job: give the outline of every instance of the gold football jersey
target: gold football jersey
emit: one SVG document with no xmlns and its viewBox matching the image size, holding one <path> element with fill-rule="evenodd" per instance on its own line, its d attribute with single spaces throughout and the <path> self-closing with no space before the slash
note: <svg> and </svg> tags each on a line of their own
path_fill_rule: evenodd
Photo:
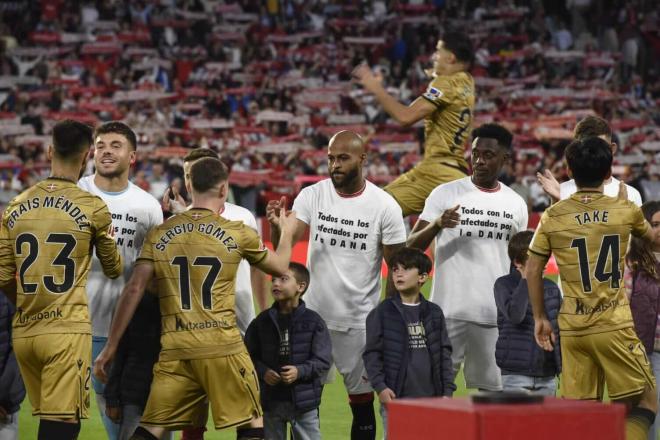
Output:
<svg viewBox="0 0 660 440">
<path fill-rule="evenodd" d="M 464 158 L 464 142 L 469 135 L 473 115 L 475 100 L 475 85 L 472 76 L 466 72 L 459 72 L 454 74 L 437 76 L 431 82 L 422 96 L 436 106 L 436 110 L 425 119 L 425 159 L 436 158 L 448 158 L 457 160 L 457 164 L 467 168 L 467 164 Z"/>
<path fill-rule="evenodd" d="M 648 227 L 641 210 L 629 200 L 620 200 L 595 192 L 581 191 L 547 209 L 543 215 L 530 246 L 530 252 L 546 257 L 553 253 L 559 268 L 564 298 L 559 317 L 559 328 L 563 335 L 585 335 L 629 327 L 633 325 L 629 303 L 625 295 L 623 281 L 624 259 L 631 233 L 636 236 L 644 235 Z"/>
<path fill-rule="evenodd" d="M 266 257 L 268 252 L 255 231 L 240 221 L 229 221 L 206 209 L 192 209 L 169 219 L 150 231 L 136 264 L 153 264 L 162 317 L 161 360 L 194 359 L 208 358 L 238 353 L 244 348 L 241 336 L 236 324 L 235 307 L 235 279 L 239 263 L 244 258 L 251 264 L 256 264 Z"/>
<path fill-rule="evenodd" d="M 111 217 L 104 200 L 81 189 L 72 181 L 51 177 L 33 186 L 12 200 L 4 213 L 0 235 L 0 281 L 4 283 L 17 276 L 17 311 L 13 319 L 14 337 L 26 337 L 44 334 L 61 333 L 92 333 L 87 305 L 86 283 L 94 246 L 107 276 L 115 278 L 122 273 L 121 258 L 113 238 L 109 235 Z"/>
</svg>

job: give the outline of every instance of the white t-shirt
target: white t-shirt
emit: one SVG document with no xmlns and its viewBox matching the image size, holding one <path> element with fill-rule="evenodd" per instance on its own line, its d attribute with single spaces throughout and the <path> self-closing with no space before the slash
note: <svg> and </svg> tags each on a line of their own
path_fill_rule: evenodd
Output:
<svg viewBox="0 0 660 440">
<path fill-rule="evenodd" d="M 87 282 L 87 291 L 93 336 L 107 337 L 117 301 L 125 284 L 130 277 L 134 263 L 140 252 L 147 233 L 152 227 L 160 225 L 163 221 L 163 217 L 160 203 L 150 194 L 130 182 L 124 191 L 117 193 L 104 192 L 94 184 L 94 174 L 82 178 L 78 183 L 79 187 L 102 198 L 106 203 L 111 214 L 115 238 L 121 254 L 124 268 L 123 275 L 114 280 L 108 278 L 104 275 L 98 258 L 94 255 Z"/>
<path fill-rule="evenodd" d="M 427 197 L 420 219 L 432 223 L 446 210 L 460 204 L 460 226 L 445 229 L 436 237 L 435 264 L 431 300 L 441 307 L 446 317 L 489 325 L 496 325 L 497 311 L 492 288 L 497 278 L 509 273 L 510 263 L 507 250 L 509 240 L 516 233 L 527 229 L 528 219 L 528 209 L 524 200 L 514 191 L 500 182 L 498 189 L 490 191 L 478 189 L 469 176 L 437 187 Z"/>
<path fill-rule="evenodd" d="M 238 327 L 243 335 L 248 326 L 255 317 L 251 279 L 250 265 L 244 258 L 239 264 L 236 275 L 235 290 L 235 307 Z M 257 223 L 253 214 L 247 209 L 237 205 L 225 202 L 224 209 L 219 215 L 228 220 L 237 221 L 242 221 L 248 226 L 258 231 Z"/>
<path fill-rule="evenodd" d="M 364 329 L 367 314 L 378 304 L 381 291 L 381 269 L 383 258 L 383 246 L 404 243 L 406 239 L 405 228 L 400 207 L 389 194 L 367 181 L 363 193 L 350 197 L 341 197 L 336 191 L 330 179 L 325 179 L 302 190 L 294 201 L 293 208 L 299 219 L 310 226 L 310 234 L 307 264 L 311 274 L 310 287 L 304 296 L 307 306 L 320 314 L 330 329 L 345 330 L 351 328 Z"/>
<path fill-rule="evenodd" d="M 573 194 L 577 192 L 577 187 L 574 180 L 570 180 L 560 184 L 560 199 L 563 200 L 568 198 Z M 609 183 L 604 185 L 604 194 L 611 197 L 618 197 L 619 185 L 620 181 L 614 177 L 612 177 Z M 626 184 L 628 199 L 630 201 L 641 207 L 642 203 L 642 199 L 638 190 L 631 186 Z"/>
</svg>

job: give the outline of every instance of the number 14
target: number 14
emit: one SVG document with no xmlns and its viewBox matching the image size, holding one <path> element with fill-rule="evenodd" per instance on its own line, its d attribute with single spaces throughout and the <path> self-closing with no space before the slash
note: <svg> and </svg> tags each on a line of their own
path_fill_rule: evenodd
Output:
<svg viewBox="0 0 660 440">
<path fill-rule="evenodd" d="M 610 288 L 619 288 L 622 275 L 619 267 L 620 253 L 620 240 L 618 235 L 605 235 L 601 244 L 594 273 L 594 278 L 600 282 L 605 282 L 610 280 Z M 580 237 L 573 240 L 571 244 L 571 248 L 577 248 L 578 256 L 578 264 L 584 292 L 589 294 L 592 290 L 591 279 L 591 271 L 589 265 L 587 242 L 585 237 Z M 609 272 L 605 272 L 607 261 L 611 261 L 611 268 Z M 608 258 L 611 253 L 611 260 Z"/>
</svg>

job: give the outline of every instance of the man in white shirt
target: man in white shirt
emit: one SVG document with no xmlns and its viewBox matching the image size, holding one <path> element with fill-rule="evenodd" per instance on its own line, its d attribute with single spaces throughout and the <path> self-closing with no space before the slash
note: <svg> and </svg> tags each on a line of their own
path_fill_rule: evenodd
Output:
<svg viewBox="0 0 660 440">
<path fill-rule="evenodd" d="M 495 124 L 486 124 L 473 131 L 472 158 L 472 175 L 452 182 L 440 185 L 434 189 L 426 200 L 424 209 L 406 242 L 408 246 L 426 249 L 435 238 L 435 271 L 431 300 L 441 307 L 446 317 L 447 329 L 453 349 L 452 357 L 455 375 L 463 362 L 466 387 L 495 391 L 501 389 L 501 375 L 495 359 L 495 345 L 498 337 L 497 311 L 492 288 L 497 278 L 509 273 L 510 265 L 507 249 L 510 238 L 516 233 L 527 229 L 528 213 L 526 202 L 514 191 L 497 180 L 510 155 L 512 134 L 502 126 Z"/>
<path fill-rule="evenodd" d="M 154 197 L 129 181 L 130 166 L 135 163 L 137 142 L 136 136 L 130 127 L 123 123 L 114 121 L 103 124 L 96 129 L 94 135 L 94 154 L 95 174 L 80 179 L 78 185 L 83 189 L 102 198 L 107 205 L 112 217 L 112 224 L 116 241 L 121 253 L 124 266 L 124 274 L 116 279 L 109 279 L 104 276 L 98 258 L 94 255 L 87 283 L 87 291 L 92 328 L 92 359 L 96 358 L 107 342 L 108 334 L 114 311 L 125 282 L 130 278 L 133 264 L 141 250 L 144 239 L 149 229 L 162 223 L 163 219 L 160 205 Z M 112 422 L 106 415 L 106 407 L 103 395 L 104 385 L 92 376 L 97 403 L 109 438 L 113 440 L 118 438 L 120 425 Z"/>
<path fill-rule="evenodd" d="M 590 115 L 579 121 L 574 130 L 574 140 L 584 140 L 590 137 L 598 137 L 611 144 L 612 152 L 614 156 L 617 150 L 617 145 L 612 140 L 612 131 L 610 126 L 607 121 L 597 116 Z M 537 173 L 537 178 L 546 193 L 552 198 L 553 202 L 566 199 L 578 191 L 574 179 L 559 184 L 549 169 L 542 173 Z M 604 194 L 611 197 L 618 197 L 621 182 L 612 176 L 604 182 Z M 624 183 L 628 199 L 638 206 L 642 206 L 642 197 L 638 190 Z"/>
<path fill-rule="evenodd" d="M 375 439 L 375 417 L 373 405 L 374 396 L 362 360 L 362 354 L 366 341 L 366 317 L 379 301 L 381 290 L 381 268 L 384 257 L 387 262 L 392 254 L 405 244 L 405 229 L 401 209 L 392 196 L 365 179 L 363 175 L 363 166 L 366 156 L 364 143 L 358 134 L 343 130 L 331 138 L 328 148 L 328 165 L 330 177 L 302 190 L 292 205 L 299 221 L 293 242 L 300 240 L 309 226 L 308 267 L 311 275 L 310 286 L 305 298 L 308 308 L 317 311 L 327 324 L 331 337 L 333 362 L 344 380 L 353 416 L 351 440 Z M 273 243 L 277 248 L 279 233 L 278 216 L 284 200 L 268 202 L 267 213 L 271 226 Z"/>
</svg>

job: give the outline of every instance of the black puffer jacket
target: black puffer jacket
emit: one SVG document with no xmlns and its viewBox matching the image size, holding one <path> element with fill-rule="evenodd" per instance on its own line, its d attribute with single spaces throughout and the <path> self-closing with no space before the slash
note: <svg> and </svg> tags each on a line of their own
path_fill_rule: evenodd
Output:
<svg viewBox="0 0 660 440">
<path fill-rule="evenodd" d="M 140 303 L 128 327 L 119 344 L 116 355 L 110 370 L 110 374 L 105 388 L 104 395 L 108 406 L 119 406 L 130 404 L 145 407 L 153 377 L 153 367 L 158 358 L 160 350 L 161 318 L 158 297 L 152 294 L 146 293 Z"/>
<path fill-rule="evenodd" d="M 321 380 L 330 367 L 332 349 L 329 333 L 324 321 L 316 312 L 306 308 L 305 303 L 301 300 L 299 306 L 292 312 L 289 333 L 291 365 L 295 366 L 298 370 L 298 379 L 291 385 L 293 398 L 296 411 L 300 413 L 316 408 L 320 405 L 323 386 Z M 271 401 L 270 394 L 274 392 L 274 388 L 284 386 L 280 384 L 273 386 L 266 384 L 263 379 L 265 372 L 269 369 L 279 372 L 280 329 L 277 320 L 277 303 L 270 308 L 260 313 L 252 322 L 246 331 L 245 342 L 260 380 L 262 404 L 265 411 L 269 410 Z"/>
<path fill-rule="evenodd" d="M 552 352 L 545 351 L 537 345 L 534 335 L 534 323 L 526 279 L 522 279 L 518 270 L 514 268 L 510 274 L 497 279 L 494 286 L 495 301 L 497 306 L 499 335 L 496 345 L 496 361 L 503 374 L 515 374 L 536 377 L 548 377 L 558 375 L 561 371 L 561 357 L 559 341 L 559 332 L 557 320 L 561 303 L 561 296 L 558 286 L 548 279 L 544 279 L 544 296 L 546 313 L 553 327 L 557 341 Z"/>
<path fill-rule="evenodd" d="M 9 415 L 18 411 L 26 393 L 15 356 L 12 349 L 11 339 L 12 317 L 15 310 L 13 305 L 9 301 L 5 295 L 0 290 L 0 406 L 4 408 Z"/>
<path fill-rule="evenodd" d="M 398 294 L 385 300 L 368 315 L 366 324 L 367 340 L 363 358 L 370 383 L 378 393 L 388 387 L 397 395 L 401 395 L 409 360 L 409 341 L 408 328 L 403 314 L 401 298 Z M 432 365 L 432 377 L 435 388 L 434 396 L 451 396 L 456 389 L 451 358 L 452 348 L 447 333 L 444 315 L 439 306 L 426 300 L 420 294 L 420 319 L 423 324 Z"/>
</svg>

